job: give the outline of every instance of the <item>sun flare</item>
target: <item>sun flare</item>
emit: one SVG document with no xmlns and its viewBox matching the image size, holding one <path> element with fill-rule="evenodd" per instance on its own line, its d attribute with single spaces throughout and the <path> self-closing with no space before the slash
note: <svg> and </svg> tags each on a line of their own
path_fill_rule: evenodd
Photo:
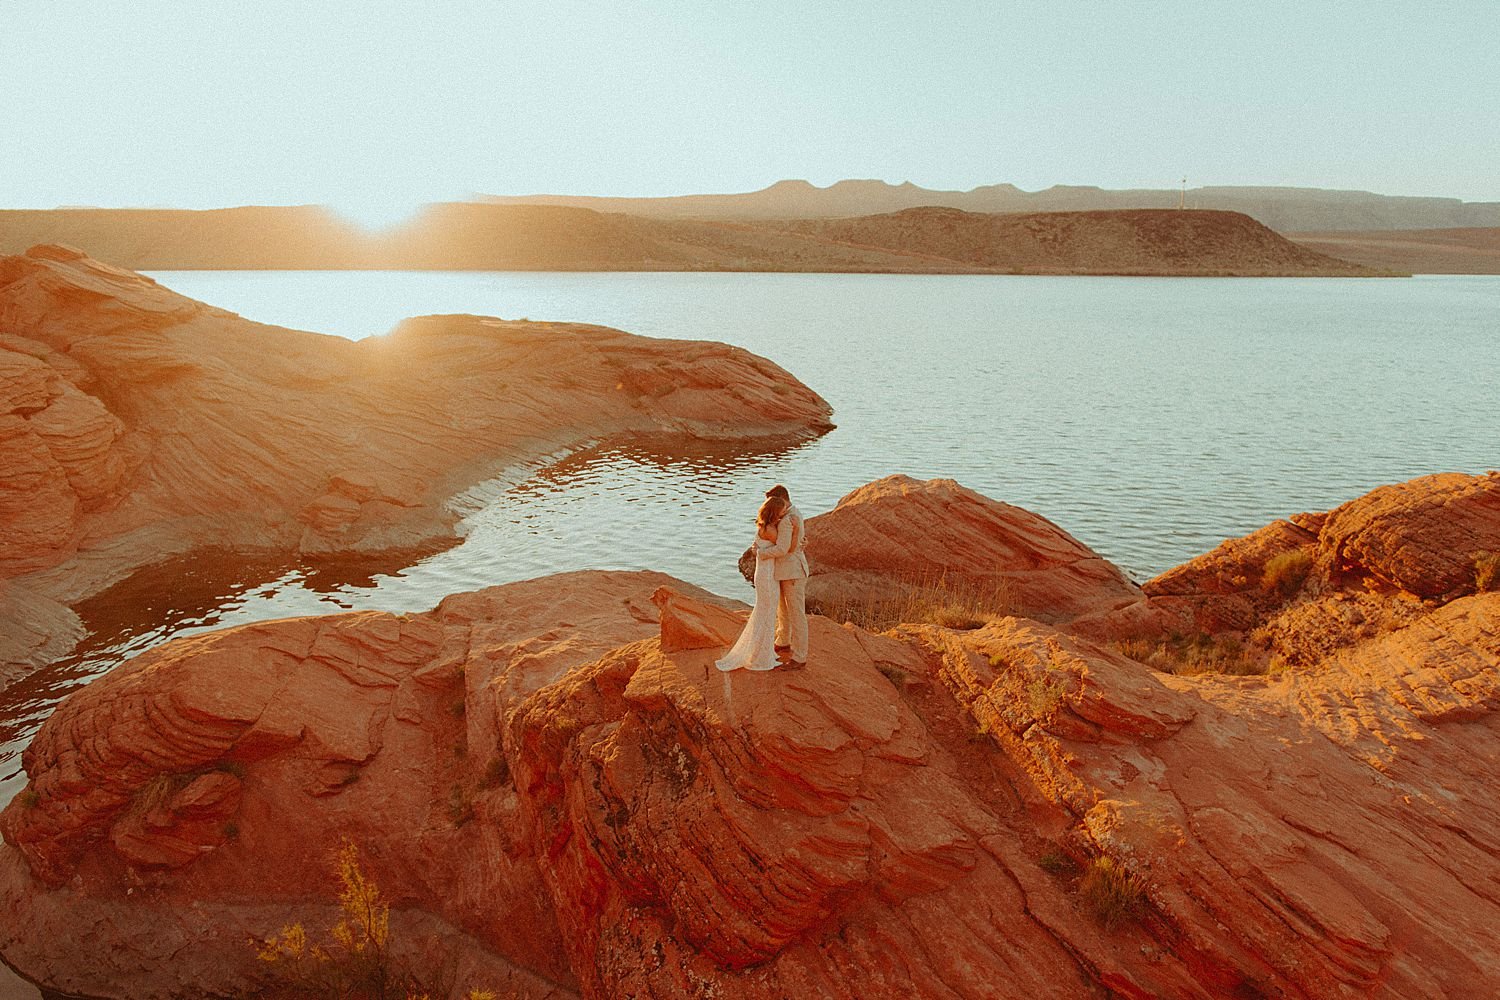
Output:
<svg viewBox="0 0 1500 1000">
<path fill-rule="evenodd" d="M 395 228 L 413 218 L 421 208 L 418 203 L 393 200 L 369 199 L 371 200 L 330 202 L 327 208 L 347 221 L 370 233 L 380 232 Z"/>
</svg>

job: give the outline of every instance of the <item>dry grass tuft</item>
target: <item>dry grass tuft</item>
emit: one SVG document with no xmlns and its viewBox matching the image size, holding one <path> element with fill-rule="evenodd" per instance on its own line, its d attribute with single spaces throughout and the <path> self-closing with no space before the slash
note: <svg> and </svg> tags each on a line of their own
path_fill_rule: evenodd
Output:
<svg viewBox="0 0 1500 1000">
<path fill-rule="evenodd" d="M 808 612 L 822 615 L 835 621 L 851 623 L 868 631 L 883 632 L 902 624 L 929 624 L 957 630 L 975 629 L 1013 613 L 1015 606 L 1013 588 L 1005 581 L 985 583 L 951 580 L 943 573 L 895 583 L 861 595 L 827 602 L 808 601 Z"/>
<path fill-rule="evenodd" d="M 1199 633 L 1191 637 L 1173 636 L 1165 641 L 1133 639 L 1114 642 L 1114 648 L 1127 657 L 1147 665 L 1161 672 L 1187 676 L 1210 673 L 1244 676 L 1266 674 L 1266 664 L 1239 641 L 1231 637 L 1216 638 L 1206 633 Z"/>
<path fill-rule="evenodd" d="M 1107 855 L 1093 860 L 1079 883 L 1079 897 L 1086 910 L 1107 932 L 1129 921 L 1136 920 L 1144 909 L 1145 897 L 1140 881 Z"/>
<path fill-rule="evenodd" d="M 1290 598 L 1301 589 L 1312 567 L 1313 558 L 1311 553 L 1306 547 L 1280 553 L 1267 561 L 1262 570 L 1261 584 L 1264 591 L 1278 593 L 1284 598 Z"/>
<path fill-rule="evenodd" d="M 1500 552 L 1485 552 L 1476 553 L 1474 561 L 1476 592 L 1482 592 L 1500 590 Z"/>
<path fill-rule="evenodd" d="M 1061 706 L 1068 687 L 1064 682 L 1048 675 L 1031 682 L 1026 686 L 1026 695 L 1029 708 L 1033 717 L 1039 721 L 1046 721 L 1054 717 Z"/>
</svg>

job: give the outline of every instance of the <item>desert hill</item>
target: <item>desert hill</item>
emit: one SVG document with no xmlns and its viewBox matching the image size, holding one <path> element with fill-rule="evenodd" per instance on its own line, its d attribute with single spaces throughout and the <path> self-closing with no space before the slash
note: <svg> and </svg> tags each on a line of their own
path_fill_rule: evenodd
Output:
<svg viewBox="0 0 1500 1000">
<path fill-rule="evenodd" d="M 1500 226 L 1484 228 L 1425 229 L 1353 232 L 1334 231 L 1291 233 L 1289 239 L 1314 251 L 1372 267 L 1414 273 L 1477 274 L 1500 274 Z"/>
<path fill-rule="evenodd" d="M 1372 273 L 1361 267 L 1300 247 L 1247 216 L 1232 212 L 1170 209 L 1019 214 L 980 214 L 940 208 L 917 208 L 886 215 L 785 223 L 789 230 L 832 242 L 928 254 L 988 271 L 1049 274 L 1282 275 L 1360 275 Z"/>
<path fill-rule="evenodd" d="M 1061 185 L 1030 193 L 1009 184 L 984 185 L 967 191 L 933 190 L 908 183 L 892 184 L 877 180 L 843 180 L 822 188 L 803 180 L 783 180 L 756 192 L 647 198 L 616 198 L 546 195 L 506 197 L 482 196 L 482 200 L 500 204 L 541 204 L 579 207 L 657 217 L 757 220 L 836 217 L 887 213 L 913 207 L 936 206 L 985 213 L 1157 208 L 1176 208 L 1183 193 L 1176 189 L 1109 190 L 1093 186 Z M 1500 225 L 1500 203 L 1462 201 L 1454 198 L 1391 196 L 1368 192 L 1288 187 L 1210 186 L 1186 191 L 1187 207 L 1242 212 L 1276 230 L 1359 230 Z"/>
<path fill-rule="evenodd" d="M 561 206 L 442 203 L 427 206 L 411 221 L 383 233 L 365 233 L 319 207 L 229 209 L 209 212 L 165 210 L 61 210 L 53 212 L 0 212 L 0 252 L 20 253 L 39 242 L 62 242 L 131 269 L 422 269 L 607 271 L 769 271 L 914 273 L 1021 273 L 1199 275 L 1353 275 L 1368 271 L 1296 247 L 1240 213 L 1149 211 L 994 215 L 925 206 L 886 215 L 832 220 L 785 219 L 742 222 L 646 217 Z"/>
</svg>

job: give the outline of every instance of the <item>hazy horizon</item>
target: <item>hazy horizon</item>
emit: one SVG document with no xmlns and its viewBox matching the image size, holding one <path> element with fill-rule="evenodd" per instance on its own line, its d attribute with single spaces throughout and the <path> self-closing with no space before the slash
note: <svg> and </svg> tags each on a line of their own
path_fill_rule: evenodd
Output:
<svg viewBox="0 0 1500 1000">
<path fill-rule="evenodd" d="M 759 193 L 784 183 L 806 183 L 818 190 L 826 190 L 843 183 L 870 183 L 898 187 L 905 184 L 940 193 L 965 193 L 990 187 L 1011 186 L 1024 194 L 1035 194 L 1055 188 L 1095 188 L 1106 191 L 1148 190 L 1153 191 L 1176 191 L 1179 187 L 1168 183 L 1130 188 L 1119 188 L 1083 182 L 1060 183 L 1028 187 L 1002 179 L 958 188 L 945 188 L 915 180 L 845 176 L 821 183 L 798 177 L 777 178 L 752 188 L 685 190 L 662 193 L 645 193 L 548 190 L 503 191 L 493 190 L 466 192 L 449 197 L 411 203 L 412 208 L 438 204 L 465 203 L 483 204 L 491 197 L 511 198 L 556 197 L 614 199 L 662 199 L 705 196 L 716 197 Z M 96 204 L 74 203 L 39 206 L 0 205 L 0 209 L 45 210 L 109 210 L 208 211 L 233 208 L 282 208 L 311 207 L 337 209 L 338 205 L 332 202 L 290 201 L 286 202 L 235 202 L 211 205 L 149 204 Z M 1374 191 L 1347 187 L 1319 187 L 1285 184 L 1189 184 L 1185 187 L 1189 196 L 1195 191 L 1226 189 L 1300 190 L 1374 195 L 1380 197 L 1453 199 L 1467 203 L 1500 201 L 1500 197 L 1493 199 L 1467 199 L 1441 192 Z"/>
<path fill-rule="evenodd" d="M 889 3 L 763 4 L 747 9 L 677 2 L 524 4 L 457 2 L 421 7 L 376 2 L 348 9 L 289 3 L 167 5 L 17 0 L 0 41 L 0 82 L 8 96 L 0 148 L 3 207 L 179 207 L 322 204 L 364 221 L 400 217 L 419 204 L 506 193 L 645 197 L 754 191 L 791 177 L 823 186 L 844 178 L 881 178 L 944 191 L 1008 182 L 1030 192 L 1061 184 L 1123 189 L 1234 186 L 1319 188 L 1478 201 L 1500 201 L 1500 87 L 1492 56 L 1500 47 L 1500 21 L 1483 2 L 1384 5 L 1347 16 L 1345 5 L 1277 2 L 1242 10 L 1191 3 L 1004 5 L 956 1 L 915 8 Z"/>
</svg>

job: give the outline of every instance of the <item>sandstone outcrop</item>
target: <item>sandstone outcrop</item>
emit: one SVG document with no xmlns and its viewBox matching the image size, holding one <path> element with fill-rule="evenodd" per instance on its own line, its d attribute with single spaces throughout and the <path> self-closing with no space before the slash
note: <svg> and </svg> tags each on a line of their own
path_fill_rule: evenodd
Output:
<svg viewBox="0 0 1500 1000">
<path fill-rule="evenodd" d="M 0 815 L 0 953 L 26 973 L 73 992 L 148 998 L 256 989 L 272 975 L 243 942 L 292 920 L 326 921 L 334 892 L 328 858 L 348 836 L 395 904 L 393 928 L 415 955 L 457 958 L 461 984 L 513 990 L 520 997 L 1278 997 L 1470 996 L 1500 968 L 1500 848 L 1493 747 L 1500 732 L 1500 594 L 1452 587 L 1376 635 L 1354 634 L 1269 678 L 1162 673 L 1067 626 L 1008 616 L 967 631 L 913 623 L 879 635 L 814 616 L 806 669 L 724 675 L 713 668 L 744 612 L 657 573 L 576 573 L 454 596 L 424 615 L 365 613 L 257 624 L 175 641 L 132 660 L 66 700 L 25 754 L 29 788 Z M 1251 535 L 1167 579 L 1171 596 L 1189 602 L 1197 578 L 1206 608 L 1239 594 L 1239 577 L 1283 552 L 1309 551 L 1303 590 L 1325 581 L 1384 601 L 1395 586 L 1444 587 L 1448 559 L 1422 539 L 1487 539 L 1492 477 L 1428 477 Z M 1290 585 L 1275 600 L 1310 606 Z"/>
<path fill-rule="evenodd" d="M 1477 592 L 1479 560 L 1500 550 L 1500 471 L 1483 475 L 1437 474 L 1380 487 L 1327 513 L 1299 514 L 1223 544 L 1143 584 L 1144 599 L 1128 606 L 1083 617 L 1072 624 L 1073 630 L 1098 639 L 1159 638 L 1171 634 L 1233 634 L 1247 640 L 1250 654 L 1290 664 L 1313 664 L 1335 651 L 1412 624 L 1448 602 Z"/>
<path fill-rule="evenodd" d="M 602 327 L 437 315 L 409 320 L 389 334 L 356 342 L 258 324 L 177 295 L 146 277 L 102 264 L 65 247 L 43 246 L 0 260 L 0 578 L 11 584 L 1 596 L 5 667 L 46 660 L 77 626 L 65 607 L 141 566 L 207 543 L 311 553 L 439 545 L 452 539 L 456 517 L 449 498 L 506 467 L 565 447 L 618 434 L 667 434 L 714 438 L 769 438 L 811 434 L 830 427 L 828 404 L 782 369 L 739 348 L 710 343 L 642 338 Z"/>
<path fill-rule="evenodd" d="M 948 479 L 920 481 L 901 474 L 874 481 L 843 497 L 833 510 L 809 519 L 807 551 L 812 570 L 808 585 L 809 597 L 825 605 L 899 593 L 912 587 L 942 583 L 950 587 L 995 591 L 1010 613 L 1051 621 L 1064 621 L 1086 613 L 1101 613 L 1141 599 L 1141 592 L 1121 571 L 1048 520 L 1022 508 L 991 499 Z"/>
</svg>

